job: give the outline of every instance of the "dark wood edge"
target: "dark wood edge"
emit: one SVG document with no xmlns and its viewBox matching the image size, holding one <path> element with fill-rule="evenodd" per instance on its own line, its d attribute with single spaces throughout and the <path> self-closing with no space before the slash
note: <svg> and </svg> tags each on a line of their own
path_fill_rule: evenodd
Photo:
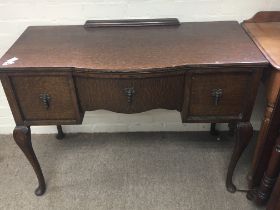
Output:
<svg viewBox="0 0 280 210">
<path fill-rule="evenodd" d="M 0 66 L 0 75 L 2 74 L 13 73 L 21 71 L 28 70 L 30 72 L 41 72 L 56 73 L 60 73 L 62 74 L 66 72 L 72 72 L 75 67 L 55 67 L 50 66 L 46 67 L 12 67 L 6 67 Z"/>
<path fill-rule="evenodd" d="M 147 78 L 157 78 L 170 77 L 174 77 L 180 75 L 184 75 L 185 73 L 185 71 L 183 70 L 181 71 L 177 71 L 161 73 L 156 72 L 154 73 L 146 73 L 148 74 L 140 73 L 136 73 L 138 72 L 132 73 L 112 73 L 102 74 L 91 72 L 93 73 L 87 72 L 77 72 L 79 73 L 74 72 L 73 75 L 76 77 L 98 78 L 103 79 L 113 79 L 111 78 L 118 79 L 128 79 Z"/>
<path fill-rule="evenodd" d="M 96 72 L 95 70 L 83 69 L 69 69 L 66 71 L 60 71 L 60 68 L 54 68 L 49 72 L 50 68 L 43 68 L 35 69 L 28 71 L 28 76 L 65 76 L 67 75 L 92 77 L 101 78 L 137 78 L 156 77 L 169 76 L 183 74 L 188 72 L 203 73 L 211 72 L 214 68 L 216 72 L 238 72 L 242 73 L 247 72 L 251 72 L 256 71 L 250 68 L 260 67 L 261 65 L 253 66 L 243 66 L 229 67 L 225 68 L 224 66 L 218 66 L 220 67 L 214 66 L 208 67 L 202 66 L 198 69 L 194 71 L 189 68 L 177 68 L 169 71 L 163 70 L 147 72 L 143 71 L 143 72 L 134 71 L 128 72 L 111 72 L 107 71 L 103 72 Z M 17 76 L 25 76 L 27 75 L 25 71 L 19 72 L 22 70 L 16 70 L 10 71 L 0 73 L 0 75 Z M 269 66 L 266 64 L 261 66 Z"/>
<path fill-rule="evenodd" d="M 280 11 L 261 11 L 257 13 L 256 13 L 253 17 L 247 20 L 244 20 L 244 23 L 253 23 L 270 22 L 280 22 Z"/>
<path fill-rule="evenodd" d="M 234 122 L 238 122 L 242 121 L 242 115 L 238 116 L 188 116 L 187 118 L 183 119 L 182 120 L 183 123 L 223 123 Z"/>
<path fill-rule="evenodd" d="M 155 26 L 179 26 L 180 24 L 179 20 L 176 18 L 161 18 L 157 19 L 133 19 L 113 20 L 87 20 L 84 25 L 85 28 L 89 28 L 108 27 L 136 27 Z"/>
<path fill-rule="evenodd" d="M 4 72 L 0 72 L 0 78 L 1 76 L 2 75 L 6 75 L 10 77 L 11 76 L 63 76 L 72 75 L 72 71 L 63 71 L 61 72 L 59 68 L 58 69 L 49 71 L 50 70 L 46 69 L 32 70 L 28 71 L 28 73 L 23 70 L 16 70 Z"/>
<path fill-rule="evenodd" d="M 195 70 L 191 70 L 188 72 L 195 74 L 208 74 L 225 73 L 231 73 L 244 74 L 248 74 L 252 73 L 257 70 L 262 68 L 251 67 L 253 68 L 248 67 L 246 68 L 240 68 L 237 67 L 233 68 L 216 68 L 213 72 L 213 68 L 208 68 L 204 69 L 202 68 Z"/>
<path fill-rule="evenodd" d="M 250 31 L 246 26 L 246 23 L 242 23 L 242 27 L 243 27 L 245 31 L 254 42 L 263 54 L 265 57 L 269 62 L 275 69 L 280 70 L 280 66 L 273 60 L 262 46 L 258 41 L 256 38 Z"/>
<path fill-rule="evenodd" d="M 38 125 L 36 126 L 52 125 L 59 125 L 63 124 L 64 125 L 68 125 L 81 124 L 81 122 L 76 121 L 78 120 L 68 119 L 61 119 L 57 120 L 53 119 L 55 120 L 25 120 L 23 124 L 23 125 L 28 126 L 34 126 Z"/>
<path fill-rule="evenodd" d="M 23 67 L 7 68 L 0 67 L 0 76 L 3 74 L 16 74 L 22 71 L 22 75 L 26 73 L 25 70 L 28 70 L 28 73 L 34 73 L 38 74 L 38 73 L 42 72 L 42 74 L 46 73 L 46 72 L 54 74 L 64 74 L 68 72 L 77 73 L 84 73 L 107 74 L 138 74 L 159 73 L 172 72 L 185 71 L 189 70 L 193 68 L 210 69 L 234 68 L 245 68 L 265 67 L 269 65 L 269 61 L 262 61 L 264 62 L 248 63 L 230 63 L 208 64 L 209 63 L 202 64 L 192 64 L 176 66 L 155 68 L 139 69 L 129 69 L 127 70 L 123 69 L 117 70 L 119 69 L 88 69 L 80 67 Z"/>
<path fill-rule="evenodd" d="M 16 97 L 12 83 L 8 75 L 4 75 L 0 77 L 2 85 L 10 107 L 15 121 L 16 125 L 22 125 L 23 123 L 23 116 L 21 111 L 19 107 L 20 107 L 18 103 L 17 97 Z"/>
<path fill-rule="evenodd" d="M 192 74 L 189 72 L 188 71 L 185 75 L 184 80 L 184 95 L 182 96 L 184 100 L 182 105 L 182 109 L 181 114 L 180 112 L 182 122 L 185 122 L 187 119 L 189 115 L 189 109 L 191 97 L 190 98 L 191 92 L 191 86 L 192 88 L 191 81 Z"/>
<path fill-rule="evenodd" d="M 261 65 L 261 69 L 260 66 L 256 66 L 258 67 L 246 66 L 227 67 L 221 66 L 223 67 L 208 67 L 202 66 L 201 68 L 194 70 L 189 69 L 191 68 L 183 68 L 171 71 L 167 71 L 145 72 L 104 72 L 101 73 L 89 70 L 75 71 L 73 73 L 74 76 L 82 77 L 86 77 L 107 78 L 140 78 L 159 77 L 170 76 L 174 76 L 182 74 L 191 73 L 201 74 L 208 73 L 227 73 L 231 72 L 240 73 L 250 73 L 254 72 L 256 68 L 261 70 L 263 65 Z M 215 72 L 213 72 L 213 69 L 215 69 Z M 263 66 L 268 66 L 267 64 Z"/>
<path fill-rule="evenodd" d="M 252 77 L 250 77 L 250 83 L 248 83 L 247 94 L 246 101 L 247 99 L 246 106 L 244 109 L 244 111 L 243 120 L 246 122 L 250 121 L 251 116 L 255 102 L 258 89 L 261 79 L 263 70 L 261 69 L 258 71 L 256 71 L 254 72 Z"/>
<path fill-rule="evenodd" d="M 76 119 L 78 123 L 81 123 L 83 118 L 83 114 L 81 114 L 79 103 L 77 97 L 76 89 L 75 86 L 74 81 L 72 75 L 70 75 L 68 76 L 69 82 L 69 89 L 72 101 L 73 106 L 75 110 Z"/>
</svg>

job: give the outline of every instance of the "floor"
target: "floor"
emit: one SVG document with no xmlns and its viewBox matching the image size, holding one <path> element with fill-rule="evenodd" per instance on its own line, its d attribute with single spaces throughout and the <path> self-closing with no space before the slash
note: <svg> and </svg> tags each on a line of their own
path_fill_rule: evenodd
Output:
<svg viewBox="0 0 280 210">
<path fill-rule="evenodd" d="M 226 171 L 233 145 L 233 138 L 226 133 L 222 133 L 220 141 L 206 132 L 174 132 L 170 133 L 131 133 L 109 134 L 68 134 L 64 140 L 58 140 L 52 135 L 33 135 L 33 146 L 42 167 L 47 182 L 47 191 L 44 196 L 36 197 L 33 192 L 37 184 L 33 171 L 25 158 L 14 142 L 11 135 L 0 135 L 0 209 L 18 209 L 22 210 L 41 209 L 83 209 L 105 210 L 109 209 L 130 210 L 175 210 L 179 209 L 190 210 L 260 210 L 266 208 L 258 208 L 248 201 L 244 193 L 240 192 L 233 194 L 226 191 L 225 184 Z M 249 168 L 253 149 L 253 144 L 246 151 L 241 160 L 234 180 L 239 189 L 246 189 L 246 184 L 245 178 Z"/>
</svg>

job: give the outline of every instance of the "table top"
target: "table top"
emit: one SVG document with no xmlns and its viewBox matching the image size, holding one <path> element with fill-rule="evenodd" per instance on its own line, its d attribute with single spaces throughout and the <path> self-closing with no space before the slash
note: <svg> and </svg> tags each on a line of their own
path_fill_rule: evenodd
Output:
<svg viewBox="0 0 280 210">
<path fill-rule="evenodd" d="M 256 14 L 253 18 L 246 21 L 243 24 L 244 29 L 245 29 L 266 57 L 274 68 L 280 70 L 280 12 L 275 11 L 273 12 L 261 12 Z"/>
<path fill-rule="evenodd" d="M 45 68 L 64 68 L 87 69 L 99 71 L 111 71 L 115 72 L 122 71 L 141 71 L 154 70 L 176 67 L 208 66 L 235 65 L 239 66 L 258 65 L 267 65 L 267 61 L 259 50 L 241 27 L 236 21 L 223 21 L 219 22 L 196 22 L 182 23 L 178 26 L 122 27 L 86 28 L 80 25 L 72 26 L 29 26 L 15 43 L 0 60 L 0 71 L 7 71 L 12 68 L 23 69 L 32 68 L 36 69 Z"/>
<path fill-rule="evenodd" d="M 280 22 L 268 22 L 264 23 L 244 23 L 245 28 L 261 50 L 264 54 L 266 57 L 274 67 L 275 68 L 280 70 Z"/>
</svg>

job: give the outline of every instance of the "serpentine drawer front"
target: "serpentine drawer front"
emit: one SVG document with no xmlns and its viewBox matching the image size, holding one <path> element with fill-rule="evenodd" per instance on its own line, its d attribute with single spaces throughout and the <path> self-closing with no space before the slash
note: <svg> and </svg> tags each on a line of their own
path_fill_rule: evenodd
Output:
<svg viewBox="0 0 280 210">
<path fill-rule="evenodd" d="M 62 124 L 81 124 L 85 112 L 101 109 L 122 113 L 138 113 L 159 108 L 179 111 L 183 122 L 204 122 L 211 123 L 211 128 L 218 122 L 229 123 L 231 130 L 236 132 L 236 143 L 229 163 L 226 180 L 227 191 L 235 192 L 236 188 L 232 181 L 233 172 L 240 156 L 247 145 L 253 133 L 250 119 L 258 87 L 263 69 L 269 64 L 237 22 L 233 21 L 224 22 L 184 23 L 180 24 L 176 19 L 158 20 L 100 21 L 90 21 L 84 26 L 36 26 L 28 27 L 24 33 L 0 60 L 0 78 L 10 106 L 16 125 L 13 133 L 15 141 L 22 150 L 32 165 L 38 178 L 39 186 L 35 191 L 36 195 L 42 195 L 46 189 L 45 181 L 41 168 L 33 150 L 31 142 L 31 126 L 38 125 L 57 125 L 58 131 L 57 139 L 63 138 Z"/>
<path fill-rule="evenodd" d="M 180 111 L 183 103 L 184 83 L 184 74 L 172 75 L 166 74 L 168 75 L 157 76 L 149 75 L 149 77 L 143 78 L 128 78 L 124 79 L 116 78 L 104 78 L 82 77 L 75 77 L 76 84 L 79 100 L 81 103 L 81 107 L 83 111 L 90 110 L 104 109 L 122 113 L 137 113 L 157 108 L 161 108 Z"/>
</svg>

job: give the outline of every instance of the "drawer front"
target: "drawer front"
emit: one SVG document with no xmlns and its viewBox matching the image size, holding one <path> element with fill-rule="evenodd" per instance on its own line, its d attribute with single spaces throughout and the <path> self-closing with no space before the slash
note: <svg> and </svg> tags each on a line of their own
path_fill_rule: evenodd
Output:
<svg viewBox="0 0 280 210">
<path fill-rule="evenodd" d="M 76 85 L 79 99 L 83 111 L 88 111 L 92 110 L 103 109 L 121 113 L 137 113 L 153 109 L 161 108 L 175 110 L 180 110 L 182 106 L 184 86 L 184 76 L 182 73 L 181 75 L 161 77 L 143 78 L 132 78 L 126 79 L 110 78 L 76 77 Z"/>
<path fill-rule="evenodd" d="M 54 121 L 58 120 L 61 121 L 65 120 L 74 121 L 78 120 L 76 99 L 74 97 L 75 93 L 72 92 L 71 81 L 73 82 L 71 76 L 57 76 L 14 76 L 10 77 L 13 87 L 24 121 Z"/>
<path fill-rule="evenodd" d="M 191 93 L 189 110 L 190 116 L 230 116 L 238 118 L 241 118 L 245 108 L 250 90 L 249 90 L 251 79 L 251 73 L 220 73 L 218 74 L 210 73 L 208 74 L 196 74 L 192 76 L 191 87 Z"/>
</svg>

